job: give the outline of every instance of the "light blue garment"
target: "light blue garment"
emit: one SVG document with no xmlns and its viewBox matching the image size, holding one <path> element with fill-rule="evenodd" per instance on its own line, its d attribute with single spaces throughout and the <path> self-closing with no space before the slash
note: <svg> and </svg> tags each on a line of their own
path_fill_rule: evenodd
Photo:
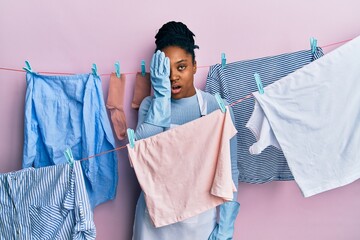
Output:
<svg viewBox="0 0 360 240">
<path fill-rule="evenodd" d="M 16 239 L 49 240 L 77 239 L 86 240 L 95 239 L 96 235 L 96 231 L 93 219 L 93 214 L 86 191 L 80 162 L 75 162 L 72 168 L 68 164 L 64 164 L 36 169 L 32 168 L 23 169 L 19 171 L 1 174 L 0 175 L 0 239 Z"/>
<path fill-rule="evenodd" d="M 219 222 L 216 226 L 214 230 L 211 234 L 209 238 L 209 240 L 232 240 L 233 238 L 234 229 L 234 225 L 237 215 L 239 211 L 240 205 L 238 202 L 234 201 L 229 201 L 231 202 L 226 202 L 219 206 Z"/>
<path fill-rule="evenodd" d="M 82 159 L 107 150 L 114 149 L 115 143 L 109 120 L 107 115 L 103 98 L 101 82 L 100 78 L 91 74 L 64 76 L 46 76 L 33 73 L 27 73 L 27 87 L 25 105 L 25 112 L 23 168 L 32 167 L 38 168 L 67 162 L 64 156 L 64 152 L 67 147 L 71 148 L 73 155 L 75 159 Z M 92 208 L 99 204 L 115 197 L 118 175 L 116 152 L 112 152 L 81 162 L 85 177 L 85 182 Z"/>
<path fill-rule="evenodd" d="M 170 103 L 171 93 L 171 86 L 169 77 L 170 75 L 170 61 L 168 57 L 165 57 L 165 54 L 159 50 L 153 55 L 150 68 L 150 77 L 152 86 L 154 90 L 154 97 L 151 104 L 146 116 L 145 122 L 156 126 L 169 127 L 171 122 L 171 107 Z"/>
<path fill-rule="evenodd" d="M 174 239 L 191 240 L 207 240 L 216 225 L 217 214 L 216 207 L 191 218 L 173 224 L 158 228 L 154 227 L 149 215 L 142 192 L 137 202 L 133 233 L 133 240 L 170 240 Z M 214 96 L 200 90 L 196 90 L 196 95 L 187 98 L 177 99 L 171 99 L 171 128 L 177 125 L 181 125 L 201 117 L 220 108 Z M 167 130 L 168 128 L 157 126 L 144 122 L 145 117 L 152 101 L 153 97 L 147 97 L 141 104 L 139 111 L 139 115 L 138 124 L 135 133 L 135 138 L 140 139 L 147 138 Z M 236 186 L 238 186 L 238 172 L 236 154 L 236 136 L 230 140 L 231 154 L 232 178 Z M 234 200 L 238 196 L 234 193 Z M 232 120 L 233 116 L 231 111 Z M 228 214 L 230 211 L 226 211 Z"/>
</svg>

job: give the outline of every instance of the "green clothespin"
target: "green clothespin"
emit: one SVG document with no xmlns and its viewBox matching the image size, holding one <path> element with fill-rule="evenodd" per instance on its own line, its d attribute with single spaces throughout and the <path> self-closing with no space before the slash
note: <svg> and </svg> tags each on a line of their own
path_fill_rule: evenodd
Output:
<svg viewBox="0 0 360 240">
<path fill-rule="evenodd" d="M 222 68 L 225 68 L 226 64 L 226 58 L 225 53 L 222 53 L 221 56 L 221 64 Z"/>
<path fill-rule="evenodd" d="M 226 112 L 226 108 L 225 104 L 223 100 L 219 94 L 220 93 L 215 93 L 215 95 L 214 95 L 216 99 L 216 101 L 217 101 L 222 112 L 224 113 Z"/>
<path fill-rule="evenodd" d="M 129 142 L 131 148 L 134 148 L 135 144 L 134 130 L 130 128 L 127 129 L 127 134 Z"/>
<path fill-rule="evenodd" d="M 29 62 L 28 62 L 26 59 L 25 64 L 27 66 L 22 68 L 29 73 L 35 73 L 32 69 Z"/>
<path fill-rule="evenodd" d="M 115 64 L 115 72 L 117 77 L 120 78 L 120 64 L 118 60 Z"/>
<path fill-rule="evenodd" d="M 260 76 L 258 73 L 255 73 L 254 75 L 258 89 L 260 94 L 264 94 L 264 91 Z"/>
<path fill-rule="evenodd" d="M 317 40 L 315 38 L 311 37 L 310 39 L 310 43 L 311 49 L 312 54 L 315 54 L 317 46 Z"/>
<path fill-rule="evenodd" d="M 70 165 L 71 168 L 73 168 L 74 161 L 75 161 L 71 150 L 72 149 L 68 148 L 64 151 L 64 154 L 67 160 L 69 165 Z"/>
<path fill-rule="evenodd" d="M 95 76 L 99 77 L 97 70 L 97 67 L 95 63 L 93 63 L 92 66 L 92 74 Z"/>
</svg>

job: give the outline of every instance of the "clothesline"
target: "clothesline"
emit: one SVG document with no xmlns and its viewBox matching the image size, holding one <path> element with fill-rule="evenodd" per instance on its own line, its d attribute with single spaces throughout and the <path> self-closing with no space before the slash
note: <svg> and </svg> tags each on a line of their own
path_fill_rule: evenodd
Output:
<svg viewBox="0 0 360 240">
<path fill-rule="evenodd" d="M 118 147 L 107 151 L 101 152 L 97 154 L 89 156 L 85 158 L 79 159 L 76 161 L 83 161 L 106 154 L 126 148 L 126 144 L 122 146 Z M 252 97 L 254 96 L 251 93 L 246 96 L 228 105 L 231 106 L 231 107 Z M 340 44 L 341 44 L 349 41 L 353 39 L 349 39 L 338 42 L 329 44 L 321 47 L 322 48 L 324 48 Z M 6 68 L 0 67 L 0 70 L 5 70 L 21 72 L 27 72 L 24 70 L 14 69 L 10 68 Z M 74 73 L 65 73 L 47 72 L 40 72 L 38 73 L 53 74 L 59 74 L 70 75 L 74 75 Z M 200 66 L 197 68 L 202 68 L 209 67 L 211 66 Z M 99 74 L 100 76 L 109 75 L 111 74 Z M 137 72 L 133 73 L 122 73 L 125 74 L 136 74 Z"/>
<path fill-rule="evenodd" d="M 55 75 L 53 74 L 62 75 L 76 75 L 77 73 L 61 72 L 57 72 L 41 71 L 37 72 L 43 74 L 48 74 Z M 352 38 L 350 39 L 344 40 L 337 42 L 321 46 L 321 48 L 325 48 L 340 44 L 345 43 L 351 40 L 352 40 Z M 21 69 L 17 69 L 5 67 L 0 67 L 0 70 L 8 71 L 21 72 L 26 72 L 25 70 Z M 121 74 L 128 75 L 134 75 L 138 73 L 139 72 L 125 72 Z M 99 74 L 99 76 L 109 76 L 112 74 L 110 73 L 102 73 L 104 74 Z M 212 65 L 207 65 L 205 66 L 199 66 L 196 68 L 208 68 Z"/>
<path fill-rule="evenodd" d="M 125 144 L 124 146 L 122 146 L 115 148 L 114 149 L 102 152 L 99 153 L 85 158 L 80 159 L 77 161 L 82 161 L 87 160 L 91 158 L 97 157 L 108 153 L 120 150 L 127 147 L 126 146 Z M 246 96 L 245 97 L 238 100 L 228 105 L 232 107 L 233 106 L 243 101 L 252 97 L 254 96 L 251 94 L 250 94 Z"/>
</svg>

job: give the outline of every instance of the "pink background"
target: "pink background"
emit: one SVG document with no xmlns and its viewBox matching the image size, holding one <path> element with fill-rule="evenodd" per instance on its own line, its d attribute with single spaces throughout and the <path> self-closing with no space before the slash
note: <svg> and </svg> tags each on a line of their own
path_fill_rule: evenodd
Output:
<svg viewBox="0 0 360 240">
<path fill-rule="evenodd" d="M 133 92 L 135 72 L 140 70 L 140 61 L 145 58 L 148 67 L 154 47 L 154 36 L 162 24 L 170 20 L 183 21 L 196 35 L 196 41 L 200 48 L 196 53 L 199 68 L 196 77 L 196 86 L 204 88 L 208 66 L 220 62 L 221 53 L 225 52 L 229 62 L 273 55 L 305 49 L 309 49 L 309 37 L 318 38 L 318 45 L 323 46 L 356 37 L 360 34 L 359 0 L 311 0 L 296 1 L 278 0 L 264 1 L 254 0 L 196 1 L 192 0 L 174 1 L 108 1 L 83 0 L 73 1 L 68 0 L 58 1 L 45 0 L 29 1 L 19 1 L 1 0 L 0 5 L 0 67 L 5 68 L 22 69 L 25 60 L 29 60 L 35 71 L 82 73 L 90 71 L 92 63 L 96 63 L 100 73 L 106 74 L 114 71 L 114 61 L 121 61 L 121 72 L 128 73 L 127 78 L 125 108 L 129 127 L 134 128 L 136 124 L 137 112 L 129 107 Z M 254 185 L 240 183 L 239 188 L 239 200 L 241 209 L 236 222 L 234 239 L 253 240 L 277 240 L 281 239 L 302 240 L 360 240 L 360 181 L 305 199 L 294 181 Z M 19 170 L 21 165 L 23 137 L 24 101 L 26 86 L 24 73 L 0 69 L 0 153 L 0 172 Z M 99 206 L 95 209 L 95 221 L 99 240 L 115 239 L 126 240 L 131 238 L 134 209 L 139 189 L 134 173 L 129 164 L 126 151 L 122 149 L 119 153 L 119 182 L 116 199 Z M 104 74 L 102 78 L 105 97 L 107 93 L 109 76 Z M 341 44 L 323 49 L 327 52 Z M 118 142 L 118 146 L 124 145 L 128 141 Z"/>
</svg>

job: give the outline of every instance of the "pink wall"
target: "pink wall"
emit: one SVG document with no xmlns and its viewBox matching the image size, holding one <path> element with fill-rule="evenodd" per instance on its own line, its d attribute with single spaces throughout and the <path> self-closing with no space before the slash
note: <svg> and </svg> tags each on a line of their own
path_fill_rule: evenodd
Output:
<svg viewBox="0 0 360 240">
<path fill-rule="evenodd" d="M 221 52 L 225 52 L 229 62 L 295 51 L 309 48 L 309 37 L 316 37 L 320 46 L 352 38 L 360 34 L 359 0 L 332 1 L 334 0 L 299 1 L 273 0 L 269 1 L 251 0 L 199 1 L 188 0 L 178 1 L 102 1 L 88 0 L 72 1 L 68 0 L 58 1 L 41 0 L 33 1 L 13 1 L 5 0 L 0 2 L 0 67 L 20 69 L 24 66 L 24 60 L 29 60 L 35 71 L 70 72 L 78 73 L 89 72 L 92 63 L 96 63 L 100 73 L 110 73 L 114 68 L 114 62 L 120 60 L 122 72 L 131 73 L 140 70 L 140 62 L 142 58 L 149 64 L 154 46 L 154 36 L 158 28 L 164 23 L 170 20 L 184 21 L 196 35 L 196 40 L 201 49 L 197 53 L 198 66 L 207 66 L 220 62 Z M 277 182 L 261 185 L 239 184 L 239 198 L 241 209 L 237 219 L 234 239 L 255 240 L 267 239 L 272 240 L 284 239 L 299 240 L 360 240 L 360 180 L 350 185 L 305 199 L 301 194 L 295 182 Z M 23 136 L 23 116 L 25 87 L 25 73 L 0 70 L 0 153 L 0 172 L 6 172 L 20 169 L 21 163 Z M 135 176 L 126 156 L 126 152 L 123 150 L 119 152 L 119 182 L 116 200 L 102 205 L 95 209 L 95 220 L 99 240 L 114 239 L 127 240 L 131 238 L 133 216 L 135 204 L 139 191 Z M 128 74 L 127 79 L 125 108 L 129 127 L 135 128 L 137 112 L 129 108 L 133 90 L 134 74 Z M 199 68 L 196 78 L 196 86 L 203 88 L 208 68 Z M 103 88 L 106 97 L 108 84 L 108 76 L 103 76 Z M 331 51 L 330 46 L 324 51 Z M 125 142 L 117 142 L 124 146 Z"/>
</svg>

